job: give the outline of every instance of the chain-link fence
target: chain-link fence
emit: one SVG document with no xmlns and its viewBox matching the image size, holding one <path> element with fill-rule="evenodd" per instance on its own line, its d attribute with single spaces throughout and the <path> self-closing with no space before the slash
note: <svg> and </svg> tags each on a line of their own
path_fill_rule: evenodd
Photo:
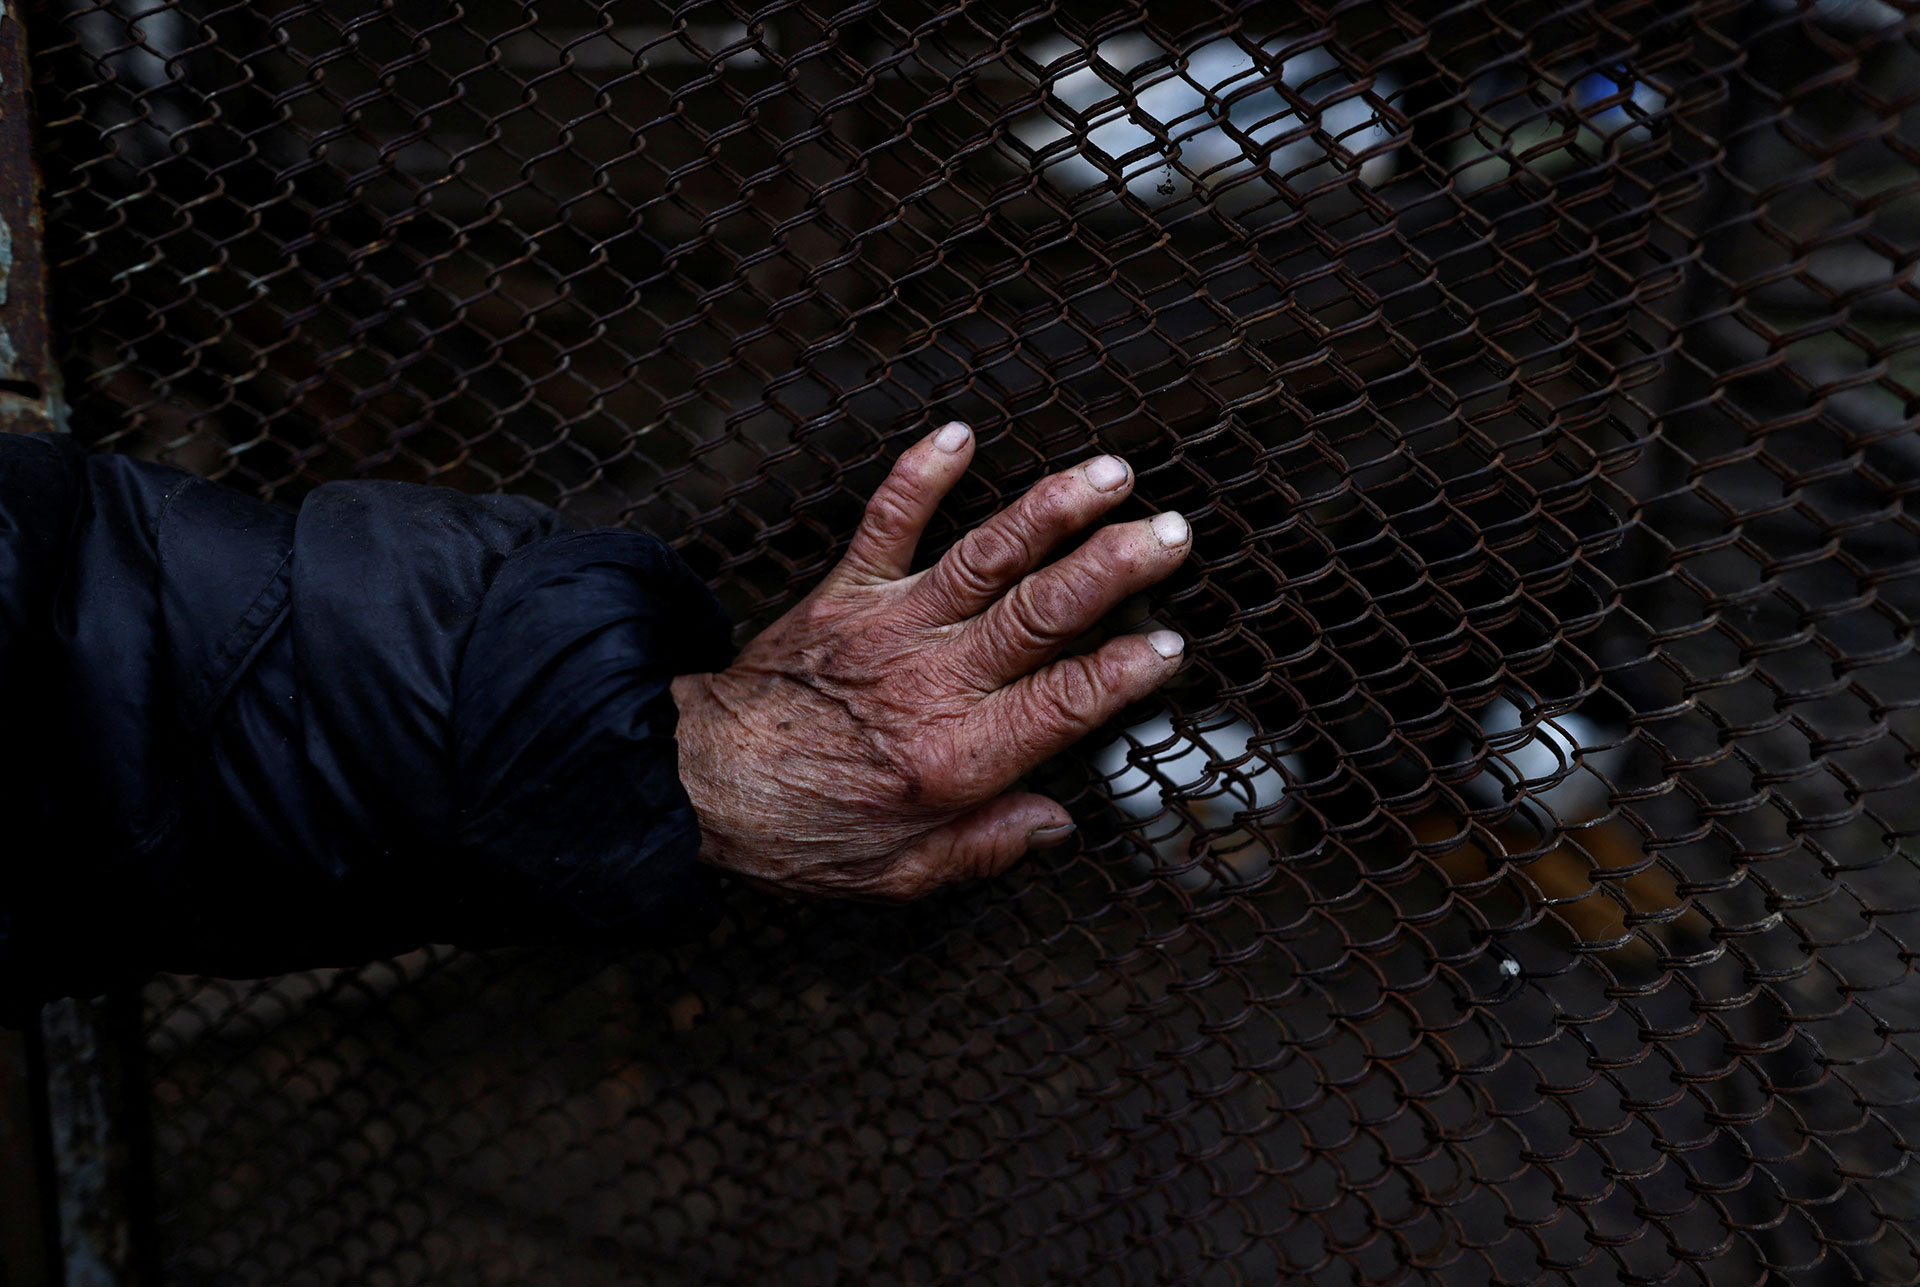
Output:
<svg viewBox="0 0 1920 1287">
<path fill-rule="evenodd" d="M 1920 9 L 1872 0 L 1375 3 L 726 3 L 54 0 L 31 29 L 54 318 L 76 432 L 286 501 L 334 476 L 401 478 L 538 496 L 583 522 L 643 524 L 671 538 L 752 631 L 792 603 L 831 560 L 891 455 L 945 416 L 978 428 L 982 462 L 944 520 L 949 538 L 1048 470 L 1105 448 L 1137 466 L 1136 515 L 1179 508 L 1196 527 L 1188 569 L 1111 624 L 1172 623 L 1193 641 L 1183 679 L 1044 776 L 1083 822 L 1078 846 L 907 911 L 781 906 L 745 893 L 713 941 L 675 956 L 423 951 L 388 963 L 251 983 L 163 978 L 144 997 L 149 1107 L 165 1280 L 179 1284 L 847 1282 L 1919 1282 L 1917 895 L 1920 402 Z"/>
</svg>

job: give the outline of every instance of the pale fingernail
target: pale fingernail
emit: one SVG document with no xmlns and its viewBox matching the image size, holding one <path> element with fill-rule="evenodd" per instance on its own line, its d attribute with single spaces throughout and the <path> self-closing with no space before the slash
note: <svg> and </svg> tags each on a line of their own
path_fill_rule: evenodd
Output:
<svg viewBox="0 0 1920 1287">
<path fill-rule="evenodd" d="M 941 451 L 951 453 L 958 452 L 967 444 L 971 432 L 966 425 L 955 422 L 946 425 L 938 430 L 934 438 L 934 444 Z"/>
<path fill-rule="evenodd" d="M 1171 548 L 1185 543 L 1189 535 L 1189 527 L 1183 516 L 1175 512 L 1167 512 L 1158 515 L 1150 520 L 1152 529 L 1156 538 L 1164 547 Z"/>
<path fill-rule="evenodd" d="M 1116 489 L 1126 482 L 1129 475 L 1126 465 L 1116 457 L 1108 455 L 1094 458 L 1082 467 L 1087 482 L 1097 491 L 1108 492 Z"/>
<path fill-rule="evenodd" d="M 1150 632 L 1147 636 L 1148 643 L 1162 659 L 1172 659 L 1181 655 L 1185 646 L 1183 637 L 1175 631 L 1162 629 Z"/>
<path fill-rule="evenodd" d="M 1028 839 L 1031 845 L 1043 847 L 1060 843 L 1072 835 L 1076 828 L 1072 821 L 1040 827 L 1030 831 Z"/>
</svg>

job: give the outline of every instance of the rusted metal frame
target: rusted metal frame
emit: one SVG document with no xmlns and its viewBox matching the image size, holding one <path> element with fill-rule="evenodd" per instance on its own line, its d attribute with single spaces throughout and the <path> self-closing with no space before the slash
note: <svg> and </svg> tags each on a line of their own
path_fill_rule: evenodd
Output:
<svg viewBox="0 0 1920 1287">
<path fill-rule="evenodd" d="M 46 317 L 38 175 L 33 152 L 27 86 L 24 30 L 13 0 L 0 0 L 0 429 L 33 431 L 53 427 L 46 400 L 52 381 Z M 36 1033 L 0 1030 L 0 1283 L 10 1287 L 50 1287 L 63 1281 L 52 1200 L 53 1176 L 41 1059 Z"/>
<path fill-rule="evenodd" d="M 44 1007 L 40 1018 L 45 1110 L 61 1277 L 48 1279 L 71 1287 L 129 1287 L 156 1282 L 153 1238 L 150 1130 L 141 1057 L 141 1011 L 138 993 L 127 991 L 101 998 L 59 1000 Z"/>
<path fill-rule="evenodd" d="M 130 992 L 104 999 L 61 1001 L 44 1008 L 36 1031 L 0 1034 L 0 1283 L 7 1287 L 121 1287 L 150 1280 L 140 1269 L 152 1222 L 140 1214 L 151 1210 L 143 1083 L 138 1078 L 139 998 Z M 29 92 L 25 26 L 17 0 L 0 0 L 0 431 L 43 432 L 65 427 L 61 383 L 52 351 L 40 181 Z"/>
<path fill-rule="evenodd" d="M 61 425 L 58 380 L 51 354 L 39 194 L 39 173 L 33 149 L 24 25 L 17 0 L 0 0 L 0 429 L 12 431 L 44 431 Z"/>
</svg>

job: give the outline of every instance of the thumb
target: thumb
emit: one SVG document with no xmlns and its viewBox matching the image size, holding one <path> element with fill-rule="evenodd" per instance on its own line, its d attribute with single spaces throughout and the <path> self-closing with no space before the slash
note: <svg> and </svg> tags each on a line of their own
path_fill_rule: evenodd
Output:
<svg viewBox="0 0 1920 1287">
<path fill-rule="evenodd" d="M 1070 837 L 1075 826 L 1064 807 L 1046 797 L 1029 793 L 1007 793 L 994 798 L 916 841 L 903 852 L 894 872 L 914 898 L 942 885 L 996 875 L 1008 869 L 1031 849 L 1059 844 Z"/>
</svg>

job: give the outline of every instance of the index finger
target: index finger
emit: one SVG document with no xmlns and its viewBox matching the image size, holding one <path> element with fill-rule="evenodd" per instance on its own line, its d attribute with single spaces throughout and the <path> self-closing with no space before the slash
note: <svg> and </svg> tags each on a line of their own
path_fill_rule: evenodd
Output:
<svg viewBox="0 0 1920 1287">
<path fill-rule="evenodd" d="M 834 577 L 872 582 L 896 580 L 907 576 L 919 541 L 941 500 L 964 473 L 972 458 L 975 439 L 967 425 L 950 421 L 905 451 L 868 502 L 863 519 Z"/>
</svg>

